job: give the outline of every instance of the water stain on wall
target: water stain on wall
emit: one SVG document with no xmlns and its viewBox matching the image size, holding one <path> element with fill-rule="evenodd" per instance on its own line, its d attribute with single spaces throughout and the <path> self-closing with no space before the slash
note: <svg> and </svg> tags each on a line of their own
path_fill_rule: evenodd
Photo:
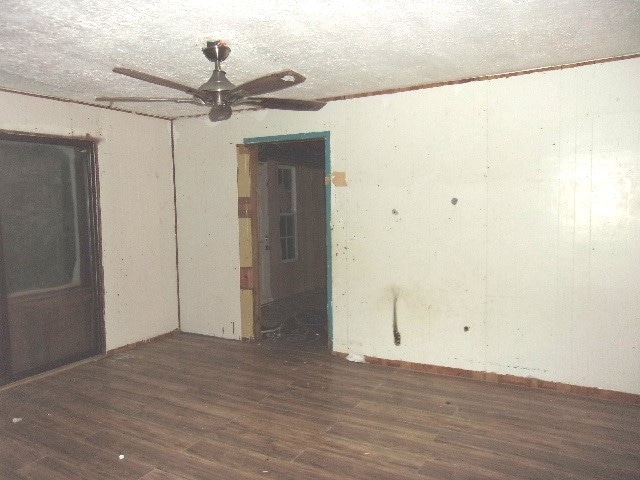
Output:
<svg viewBox="0 0 640 480">
<path fill-rule="evenodd" d="M 394 344 L 398 347 L 401 343 L 401 335 L 398 329 L 397 314 L 397 308 L 398 292 L 396 288 L 393 293 L 393 330 Z"/>
</svg>

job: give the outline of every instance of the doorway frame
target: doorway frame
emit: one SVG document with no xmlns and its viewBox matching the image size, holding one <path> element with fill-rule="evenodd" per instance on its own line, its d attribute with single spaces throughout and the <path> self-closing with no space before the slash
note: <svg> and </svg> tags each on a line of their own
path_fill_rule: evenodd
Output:
<svg viewBox="0 0 640 480">
<path fill-rule="evenodd" d="M 333 299 L 332 276 L 332 245 L 331 212 L 333 188 L 332 184 L 326 180 L 331 177 L 330 146 L 330 131 L 313 132 L 256 137 L 248 137 L 243 139 L 243 145 L 255 145 L 267 143 L 277 143 L 295 141 L 324 139 L 324 163 L 325 185 L 325 232 L 326 254 L 327 261 L 326 270 L 327 295 L 328 349 L 333 351 Z M 253 316 L 254 323 L 259 313 L 254 307 Z M 259 288 L 253 291 L 253 295 L 259 295 Z M 259 231 L 255 228 L 254 235 L 259 235 Z M 258 283 L 260 280 L 259 276 L 256 275 Z M 258 240 L 257 236 L 254 241 Z"/>
</svg>

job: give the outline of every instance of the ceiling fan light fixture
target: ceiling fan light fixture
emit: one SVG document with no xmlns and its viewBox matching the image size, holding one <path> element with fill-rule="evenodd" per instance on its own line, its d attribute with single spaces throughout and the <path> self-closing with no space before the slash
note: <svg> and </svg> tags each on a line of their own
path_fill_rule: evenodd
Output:
<svg viewBox="0 0 640 480">
<path fill-rule="evenodd" d="M 226 120 L 231 117 L 232 113 L 231 106 L 227 105 L 222 105 L 220 106 L 213 106 L 210 111 L 208 116 L 211 122 L 214 122 Z"/>
</svg>

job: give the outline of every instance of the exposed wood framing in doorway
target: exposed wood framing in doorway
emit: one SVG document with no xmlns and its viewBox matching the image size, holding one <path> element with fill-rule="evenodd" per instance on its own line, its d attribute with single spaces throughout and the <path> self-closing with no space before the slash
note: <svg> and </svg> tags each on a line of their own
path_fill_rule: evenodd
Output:
<svg viewBox="0 0 640 480">
<path fill-rule="evenodd" d="M 241 336 L 243 340 L 260 338 L 260 282 L 258 281 L 260 273 L 259 260 L 257 205 L 258 159 L 258 151 L 257 146 L 245 145 L 237 145 L 237 164 L 239 236 L 240 276 L 241 324 Z"/>
</svg>

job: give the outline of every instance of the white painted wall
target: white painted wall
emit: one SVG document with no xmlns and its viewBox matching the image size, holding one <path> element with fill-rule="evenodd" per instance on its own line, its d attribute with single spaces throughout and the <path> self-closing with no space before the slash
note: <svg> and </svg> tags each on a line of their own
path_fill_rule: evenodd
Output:
<svg viewBox="0 0 640 480">
<path fill-rule="evenodd" d="M 635 59 L 559 71 L 332 103 L 317 113 L 257 112 L 238 114 L 225 123 L 213 124 L 202 118 L 176 121 L 176 138 L 182 325 L 186 331 L 238 338 L 239 306 L 235 145 L 245 138 L 330 130 L 332 170 L 347 171 L 348 186 L 332 190 L 334 350 L 408 361 L 507 374 L 636 393 L 640 393 L 640 59 Z M 392 292 L 398 293 L 398 321 L 403 343 L 395 347 L 392 332 Z M 230 322 L 236 322 L 235 336 L 230 333 Z"/>
<path fill-rule="evenodd" d="M 176 163 L 176 179 L 178 226 L 181 331 L 229 338 L 240 339 L 239 268 L 238 219 L 235 144 L 227 142 L 219 129 L 222 124 L 212 124 L 199 119 L 194 122 L 174 123 L 174 143 Z"/>
<path fill-rule="evenodd" d="M 102 242 L 105 295 L 106 346 L 108 350 L 171 331 L 178 327 L 177 312 L 174 213 L 170 125 L 168 121 L 80 105 L 0 92 L 0 129 L 65 136 L 89 136 L 100 139 L 97 146 L 99 169 Z"/>
</svg>

